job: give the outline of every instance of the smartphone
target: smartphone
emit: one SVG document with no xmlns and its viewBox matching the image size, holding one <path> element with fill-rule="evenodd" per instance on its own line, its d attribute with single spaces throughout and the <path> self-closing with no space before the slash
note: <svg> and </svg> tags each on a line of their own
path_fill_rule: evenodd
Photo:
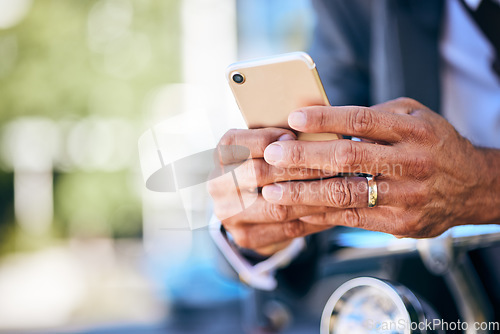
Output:
<svg viewBox="0 0 500 334">
<path fill-rule="evenodd" d="M 330 105 L 314 63 L 311 57 L 305 52 L 294 52 L 270 57 L 239 62 L 230 65 L 226 71 L 226 77 L 239 108 L 249 128 L 275 127 L 288 128 L 288 115 L 293 111 L 302 107 L 319 105 L 324 106 Z M 321 141 L 339 139 L 340 135 L 329 133 L 298 133 L 298 140 Z"/>
</svg>

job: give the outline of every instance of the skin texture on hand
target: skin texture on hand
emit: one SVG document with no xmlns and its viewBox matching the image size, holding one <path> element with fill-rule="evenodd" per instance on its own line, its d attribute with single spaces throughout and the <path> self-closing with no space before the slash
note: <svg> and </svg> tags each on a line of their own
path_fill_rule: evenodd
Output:
<svg viewBox="0 0 500 334">
<path fill-rule="evenodd" d="M 376 175 L 379 191 L 377 208 L 367 208 L 367 191 L 358 178 L 336 178 L 327 180 L 269 185 L 263 188 L 263 197 L 271 203 L 290 205 L 319 205 L 344 209 L 300 219 L 312 224 L 325 225 L 343 225 L 390 233 L 402 237 L 424 238 L 437 236 L 453 226 L 475 223 L 489 223 L 498 221 L 500 204 L 497 184 L 495 193 L 491 191 L 493 186 L 485 151 L 476 148 L 462 136 L 443 118 L 412 99 L 402 98 L 368 108 L 360 107 L 311 107 L 292 113 L 289 118 L 289 125 L 298 131 L 309 132 L 335 132 L 367 139 L 373 142 L 359 142 L 344 140 L 317 143 L 296 141 L 292 142 L 274 143 L 266 148 L 264 155 L 266 161 L 275 167 L 314 168 L 334 173 L 344 173 L 361 172 Z"/>
<path fill-rule="evenodd" d="M 269 203 L 259 193 L 256 200 L 242 212 L 239 199 L 235 200 L 236 193 L 229 191 L 233 185 L 233 177 L 217 177 L 211 179 L 208 184 L 208 189 L 214 201 L 214 213 L 222 222 L 224 226 L 231 234 L 238 245 L 242 247 L 252 249 L 264 255 L 269 255 L 287 246 L 292 239 L 327 229 L 331 227 L 304 223 L 298 218 L 316 213 L 320 214 L 336 209 L 318 206 L 313 207 L 297 205 L 291 206 Z M 296 137 L 293 132 L 285 129 L 271 128 L 250 130 L 230 130 L 221 139 L 218 146 L 220 168 L 224 170 L 230 168 L 236 164 L 241 164 L 242 168 L 234 169 L 240 193 L 243 198 L 255 195 L 255 187 L 260 188 L 266 185 L 288 180 L 300 180 L 317 179 L 324 176 L 332 176 L 321 171 L 299 168 L 284 168 L 271 166 L 263 160 L 264 149 L 271 143 L 277 141 L 294 141 Z M 224 147 L 247 147 L 250 151 L 250 160 L 246 155 L 228 154 Z"/>
<path fill-rule="evenodd" d="M 361 143 L 344 139 L 320 142 L 296 141 L 294 133 L 285 129 L 229 130 L 218 145 L 240 145 L 250 148 L 252 159 L 246 160 L 238 176 L 241 194 L 255 194 L 249 185 L 257 186 L 262 191 L 251 206 L 233 215 L 228 214 L 233 208 L 227 190 L 229 181 L 219 177 L 209 182 L 209 190 L 214 200 L 215 212 L 238 245 L 255 250 L 263 254 L 270 254 L 286 246 L 293 238 L 306 235 L 340 225 L 390 233 L 400 237 L 413 237 L 420 238 L 437 236 L 453 226 L 465 224 L 494 223 L 500 221 L 500 151 L 476 148 L 464 138 L 443 118 L 412 99 L 403 98 L 370 107 L 308 107 L 292 113 L 289 118 L 289 124 L 294 130 L 313 133 L 331 132 L 362 138 Z M 368 209 L 368 187 L 365 177 L 331 177 L 340 173 L 357 173 L 375 174 L 378 187 L 378 206 Z M 221 167 L 241 162 L 221 158 Z"/>
</svg>

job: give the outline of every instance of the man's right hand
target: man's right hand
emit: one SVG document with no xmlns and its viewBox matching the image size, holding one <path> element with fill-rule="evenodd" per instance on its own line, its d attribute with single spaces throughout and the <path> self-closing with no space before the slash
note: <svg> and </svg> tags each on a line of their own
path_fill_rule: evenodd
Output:
<svg viewBox="0 0 500 334">
<path fill-rule="evenodd" d="M 240 247 L 251 249 L 263 255 L 270 255 L 287 246 L 292 239 L 324 230 L 332 226 L 308 224 L 300 220 L 301 217 L 324 213 L 335 209 L 319 206 L 289 206 L 269 203 L 261 196 L 260 189 L 265 185 L 292 180 L 308 180 L 333 175 L 326 175 L 319 170 L 295 168 L 288 169 L 271 166 L 263 159 L 265 147 L 276 141 L 291 140 L 296 140 L 295 134 L 289 130 L 277 128 L 267 128 L 251 130 L 229 130 L 221 139 L 218 146 L 220 170 L 233 169 L 238 186 L 239 193 L 229 190 L 234 188 L 234 181 L 232 173 L 221 173 L 219 177 L 211 179 L 207 185 L 214 202 L 215 215 L 221 220 L 223 225 Z M 235 153 L 234 147 L 245 147 L 249 149 L 250 157 Z M 252 203 L 248 207 L 242 208 L 242 203 Z M 241 165 L 234 170 L 234 165 Z"/>
</svg>

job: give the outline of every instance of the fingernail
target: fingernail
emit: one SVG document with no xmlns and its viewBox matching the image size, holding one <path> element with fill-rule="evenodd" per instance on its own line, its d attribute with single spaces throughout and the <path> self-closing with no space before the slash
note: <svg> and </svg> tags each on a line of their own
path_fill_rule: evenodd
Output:
<svg viewBox="0 0 500 334">
<path fill-rule="evenodd" d="M 264 152 L 264 159 L 269 163 L 273 163 L 282 160 L 283 156 L 283 150 L 281 146 L 282 145 L 272 144 L 268 146 L 267 147 Z"/>
<path fill-rule="evenodd" d="M 278 201 L 282 199 L 283 193 L 282 187 L 278 185 L 268 185 L 262 188 L 262 194 L 264 198 L 265 199 L 271 201 Z"/>
<path fill-rule="evenodd" d="M 292 135 L 288 134 L 285 134 L 281 136 L 278 139 L 278 141 L 282 141 L 295 140 L 295 139 Z"/>
<path fill-rule="evenodd" d="M 306 116 L 303 112 L 295 111 L 290 114 L 288 118 L 288 122 L 291 127 L 304 127 L 306 124 Z"/>
</svg>

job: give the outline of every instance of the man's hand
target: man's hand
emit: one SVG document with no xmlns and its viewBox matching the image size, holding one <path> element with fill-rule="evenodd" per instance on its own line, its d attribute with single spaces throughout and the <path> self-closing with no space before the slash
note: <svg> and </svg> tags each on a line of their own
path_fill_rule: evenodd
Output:
<svg viewBox="0 0 500 334">
<path fill-rule="evenodd" d="M 269 164 L 277 168 L 302 168 L 315 169 L 334 174 L 360 172 L 375 175 L 378 186 L 378 207 L 367 208 L 367 181 L 361 177 L 332 178 L 315 181 L 296 181 L 263 186 L 262 193 L 268 203 L 295 207 L 316 206 L 335 208 L 339 210 L 303 218 L 301 220 L 317 226 L 343 225 L 385 232 L 404 237 L 431 237 L 439 235 L 452 226 L 475 223 L 489 223 L 498 221 L 500 214 L 498 183 L 492 176 L 491 162 L 495 160 L 498 167 L 498 153 L 475 148 L 469 141 L 464 138 L 443 118 L 412 99 L 402 98 L 368 108 L 362 107 L 307 107 L 291 114 L 288 122 L 294 130 L 313 133 L 330 132 L 353 136 L 365 139 L 362 143 L 344 139 L 321 142 L 287 141 L 272 143 L 265 150 L 264 157 Z M 488 160 L 487 156 L 497 153 L 495 159 Z M 496 192 L 491 191 L 494 182 L 496 187 Z M 493 169 L 493 175 L 500 172 Z"/>
<path fill-rule="evenodd" d="M 289 130 L 274 128 L 252 130 L 230 130 L 222 138 L 218 146 L 219 160 L 222 171 L 230 169 L 234 171 L 240 195 L 230 190 L 234 188 L 234 181 L 231 173 L 219 173 L 223 176 L 212 179 L 208 184 L 209 191 L 214 201 L 214 210 L 217 217 L 222 220 L 223 225 L 231 234 L 239 246 L 255 250 L 264 255 L 271 254 L 285 247 L 292 239 L 323 230 L 332 227 L 305 223 L 298 218 L 335 210 L 317 205 L 308 207 L 301 205 L 290 206 L 271 203 L 264 200 L 261 194 L 256 194 L 261 187 L 277 182 L 289 180 L 306 180 L 317 179 L 324 176 L 330 176 L 318 170 L 299 168 L 291 168 L 277 167 L 270 165 L 263 160 L 264 149 L 270 144 L 277 141 L 283 142 L 295 140 L 295 134 Z M 247 147 L 250 151 L 250 160 L 246 154 L 239 154 L 233 147 Z M 242 203 L 253 203 L 242 210 Z"/>
</svg>

